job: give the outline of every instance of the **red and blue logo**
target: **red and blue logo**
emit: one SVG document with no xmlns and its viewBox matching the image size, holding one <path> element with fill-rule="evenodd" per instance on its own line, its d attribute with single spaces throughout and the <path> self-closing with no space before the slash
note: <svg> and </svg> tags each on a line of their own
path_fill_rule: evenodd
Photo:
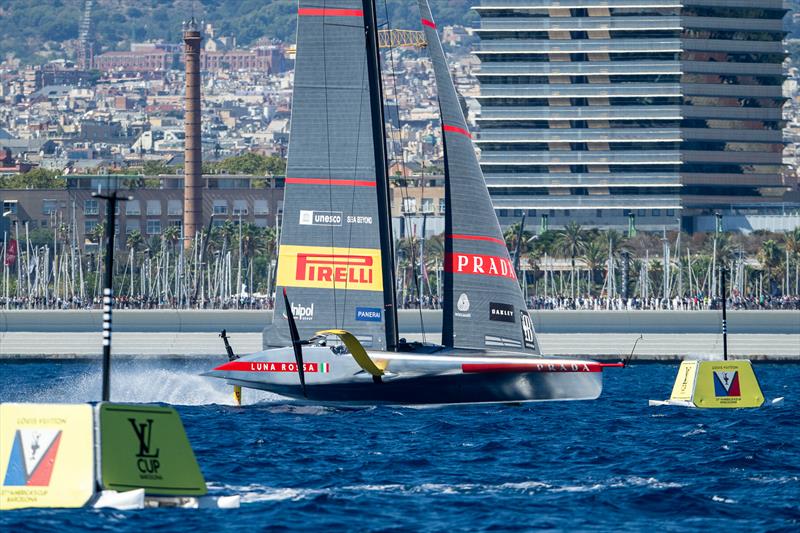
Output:
<svg viewBox="0 0 800 533">
<path fill-rule="evenodd" d="M 49 486 L 62 434 L 62 430 L 32 429 L 22 430 L 18 429 L 15 434 L 4 482 L 4 486 Z"/>
<path fill-rule="evenodd" d="M 715 397 L 741 397 L 738 371 L 714 371 L 714 378 Z"/>
</svg>

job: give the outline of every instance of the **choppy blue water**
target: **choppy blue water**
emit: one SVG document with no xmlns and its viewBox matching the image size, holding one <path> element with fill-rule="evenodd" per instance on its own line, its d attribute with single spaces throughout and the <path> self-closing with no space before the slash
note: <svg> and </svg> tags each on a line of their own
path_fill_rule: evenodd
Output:
<svg viewBox="0 0 800 533">
<path fill-rule="evenodd" d="M 126 363 L 115 363 L 111 397 L 118 401 L 176 403 L 213 494 L 242 494 L 242 507 L 237 510 L 26 510 L 1 513 L 0 527 L 4 531 L 150 530 L 277 530 L 438 531 L 458 529 L 512 531 L 540 528 L 559 530 L 640 531 L 653 528 L 668 531 L 711 529 L 721 531 L 798 531 L 800 527 L 800 421 L 797 405 L 800 365 L 756 365 L 766 397 L 786 396 L 783 406 L 730 411 L 648 407 L 647 400 L 668 398 L 678 365 L 639 364 L 624 370 L 607 371 L 603 397 L 595 402 L 564 402 L 523 406 L 471 406 L 428 409 L 384 408 L 349 410 L 296 406 L 266 394 L 245 394 L 246 408 L 232 407 L 228 389 L 196 373 L 211 366 L 211 361 Z M 89 401 L 100 395 L 99 362 L 13 363 L 0 361 L 0 401 Z"/>
</svg>

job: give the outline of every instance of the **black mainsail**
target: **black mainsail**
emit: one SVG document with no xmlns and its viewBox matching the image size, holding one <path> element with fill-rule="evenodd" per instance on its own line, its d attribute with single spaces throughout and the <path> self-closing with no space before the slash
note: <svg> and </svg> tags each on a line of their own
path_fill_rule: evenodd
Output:
<svg viewBox="0 0 800 533">
<path fill-rule="evenodd" d="M 539 354 L 538 341 L 483 177 L 436 29 L 427 0 L 418 0 L 422 24 L 432 61 L 438 94 L 445 152 L 445 260 L 442 340 L 446 346 L 465 348 L 483 348 Z"/>
<path fill-rule="evenodd" d="M 382 155 L 384 147 L 380 98 L 376 107 L 370 91 L 380 90 L 370 78 L 371 70 L 368 66 L 369 46 L 365 46 L 365 36 L 376 41 L 372 10 L 365 15 L 363 0 L 299 0 L 297 44 L 291 124 L 277 280 L 277 295 L 286 287 L 300 337 L 309 338 L 317 331 L 334 327 L 349 330 L 366 346 L 376 349 L 393 348 L 395 339 L 387 339 L 386 312 L 395 313 L 383 291 L 393 297 L 392 287 L 387 287 L 384 264 L 391 264 L 391 241 L 387 250 L 381 238 L 382 230 L 389 235 L 385 175 L 385 155 L 376 171 L 376 145 Z M 264 346 L 285 346 L 291 343 L 284 302 L 277 298 L 273 323 L 265 331 Z M 373 135 L 376 122 L 381 130 Z"/>
</svg>

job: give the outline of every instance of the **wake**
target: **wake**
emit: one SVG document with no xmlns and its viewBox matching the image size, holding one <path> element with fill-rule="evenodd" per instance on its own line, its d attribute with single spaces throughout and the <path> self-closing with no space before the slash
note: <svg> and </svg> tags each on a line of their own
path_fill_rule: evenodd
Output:
<svg viewBox="0 0 800 533">
<path fill-rule="evenodd" d="M 207 405 L 234 405 L 232 388 L 220 380 L 204 377 L 198 374 L 211 367 L 206 365 L 174 363 L 173 367 L 167 366 L 154 367 L 152 362 L 122 361 L 113 361 L 111 373 L 111 400 L 117 402 L 146 403 L 164 403 L 174 405 L 194 406 Z M 29 399 L 36 402 L 54 402 L 77 403 L 97 401 L 100 397 L 102 382 L 99 360 L 95 368 L 87 369 L 65 381 L 34 392 Z M 248 404 L 283 400 L 279 396 L 266 392 L 251 390 L 245 390 L 242 403 Z"/>
</svg>

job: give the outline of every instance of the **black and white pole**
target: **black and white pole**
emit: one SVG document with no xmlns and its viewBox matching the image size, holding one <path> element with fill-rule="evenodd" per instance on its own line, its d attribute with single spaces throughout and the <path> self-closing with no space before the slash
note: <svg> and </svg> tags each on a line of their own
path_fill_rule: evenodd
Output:
<svg viewBox="0 0 800 533">
<path fill-rule="evenodd" d="M 103 296 L 103 365 L 102 388 L 102 401 L 110 401 L 110 365 L 112 322 L 113 292 L 113 262 L 115 231 L 115 217 L 117 202 L 130 200 L 132 198 L 119 196 L 115 190 L 108 194 L 92 193 L 93 197 L 107 200 L 106 219 L 107 233 Z"/>
<path fill-rule="evenodd" d="M 726 272 L 724 264 L 720 268 L 721 281 L 722 303 L 722 325 L 723 347 L 724 360 L 728 360 L 727 333 L 726 303 L 727 294 L 726 296 Z"/>
</svg>

